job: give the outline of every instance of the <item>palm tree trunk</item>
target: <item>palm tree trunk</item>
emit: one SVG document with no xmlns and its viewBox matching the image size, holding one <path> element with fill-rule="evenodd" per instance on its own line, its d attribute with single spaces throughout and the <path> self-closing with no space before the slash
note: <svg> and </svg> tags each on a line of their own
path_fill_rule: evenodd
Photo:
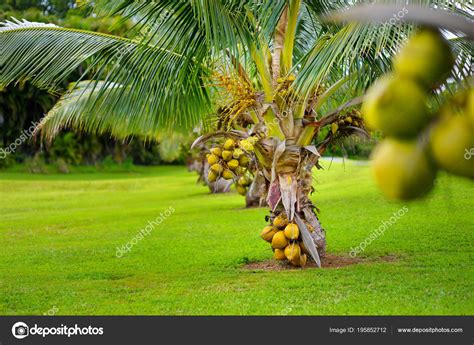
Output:
<svg viewBox="0 0 474 345">
<path fill-rule="evenodd" d="M 261 172 L 257 172 L 251 185 L 250 186 L 246 195 L 246 208 L 257 207 L 261 207 L 265 205 L 265 201 L 267 190 L 267 186 L 265 178 Z"/>
<path fill-rule="evenodd" d="M 324 257 L 326 253 L 326 240 L 325 231 L 322 227 L 320 223 L 313 204 L 309 204 L 301 210 L 300 216 L 305 222 L 309 224 L 312 230 L 310 233 L 314 243 L 318 251 L 319 257 Z"/>
<path fill-rule="evenodd" d="M 313 168 L 318 166 L 318 162 L 319 158 L 314 155 L 308 155 L 301 163 L 299 176 L 300 180 L 299 183 L 298 200 L 297 202 L 298 208 L 297 212 L 304 222 L 308 223 L 314 243 L 318 251 L 319 256 L 324 257 L 326 252 L 326 239 L 325 232 L 320 223 L 316 211 L 317 209 L 310 199 L 310 195 L 314 192 L 314 187 L 312 186 L 313 178 Z"/>
<path fill-rule="evenodd" d="M 307 146 L 303 147 L 293 144 L 286 144 L 282 141 L 274 151 L 273 155 L 272 174 L 268 170 L 265 175 L 268 186 L 267 202 L 272 212 L 270 218 L 274 225 L 274 220 L 277 215 L 285 215 L 289 222 L 297 225 L 301 233 L 300 240 L 304 241 L 304 245 L 307 249 L 312 241 L 313 243 L 311 256 L 320 266 L 320 257 L 325 256 L 326 250 L 326 239 L 325 232 L 320 223 L 316 212 L 316 208 L 309 197 L 314 190 L 312 186 L 313 179 L 312 170 L 318 164 L 319 154 L 314 147 Z"/>
</svg>

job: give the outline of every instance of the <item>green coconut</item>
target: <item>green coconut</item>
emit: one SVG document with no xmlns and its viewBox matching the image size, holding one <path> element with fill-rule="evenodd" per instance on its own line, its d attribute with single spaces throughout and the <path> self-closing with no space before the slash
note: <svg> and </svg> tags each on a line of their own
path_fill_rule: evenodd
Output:
<svg viewBox="0 0 474 345">
<path fill-rule="evenodd" d="M 433 129 L 430 142 L 433 156 L 438 166 L 443 169 L 453 174 L 474 179 L 474 126 L 467 116 L 443 116 Z"/>
<path fill-rule="evenodd" d="M 421 148 L 416 141 L 400 141 L 393 139 L 386 139 L 377 146 L 372 156 L 373 160 L 373 170 L 376 182 L 382 192 L 388 199 L 397 200 L 408 200 L 418 198 L 424 196 L 432 189 L 436 175 L 436 169 L 431 162 L 425 149 Z"/>
<path fill-rule="evenodd" d="M 423 29 L 410 38 L 407 44 L 401 50 L 394 60 L 394 69 L 396 73 L 402 77 L 412 79 L 417 81 L 429 88 L 438 86 L 447 78 L 454 65 L 454 57 L 448 44 L 439 31 L 431 29 Z"/>
<path fill-rule="evenodd" d="M 428 124 L 431 118 L 427 105 L 427 95 L 418 84 L 408 79 L 400 79 L 387 75 L 376 82 L 368 91 L 362 107 L 362 112 L 366 125 L 372 129 L 383 131 L 386 135 L 401 138 L 411 138 L 417 136 L 422 129 Z"/>
</svg>

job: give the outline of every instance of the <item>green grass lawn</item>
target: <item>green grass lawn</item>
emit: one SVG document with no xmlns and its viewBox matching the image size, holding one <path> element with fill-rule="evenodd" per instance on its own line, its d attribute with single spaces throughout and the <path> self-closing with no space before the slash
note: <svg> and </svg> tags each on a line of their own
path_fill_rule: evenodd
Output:
<svg viewBox="0 0 474 345">
<path fill-rule="evenodd" d="M 244 263 L 270 259 L 272 254 L 268 244 L 258 237 L 265 224 L 266 209 L 243 209 L 244 199 L 236 194 L 210 195 L 206 187 L 195 184 L 196 176 L 181 167 L 159 167 L 155 168 L 134 168 L 132 172 L 79 172 L 69 175 L 32 175 L 9 171 L 0 173 L 0 315 L 44 314 L 54 309 L 60 315 L 152 314 L 157 315 L 236 315 L 299 314 L 322 315 L 367 314 L 387 315 L 398 314 L 474 314 L 473 230 L 474 183 L 442 174 L 433 194 L 426 201 L 406 204 L 409 211 L 366 249 L 363 255 L 371 260 L 360 264 L 334 269 L 299 269 L 283 271 L 242 270 Z M 385 202 L 371 181 L 369 168 L 347 162 L 344 168 L 335 162 L 330 169 L 315 173 L 316 192 L 312 198 L 322 211 L 321 219 L 327 231 L 329 253 L 348 256 L 349 252 L 405 204 Z M 131 241 L 137 233 L 169 207 L 176 211 L 121 258 L 116 257 L 116 249 Z M 386 255 L 395 255 L 399 260 L 388 262 L 375 260 Z"/>
</svg>

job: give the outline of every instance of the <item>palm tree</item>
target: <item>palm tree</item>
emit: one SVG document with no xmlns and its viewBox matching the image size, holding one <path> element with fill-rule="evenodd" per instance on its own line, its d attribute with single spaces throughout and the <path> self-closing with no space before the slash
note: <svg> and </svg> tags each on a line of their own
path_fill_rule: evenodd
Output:
<svg viewBox="0 0 474 345">
<path fill-rule="evenodd" d="M 46 137 L 51 137 L 64 127 L 90 132 L 109 133 L 117 137 L 136 135 L 152 138 L 166 130 L 190 131 L 198 127 L 203 132 L 213 132 L 197 141 L 201 143 L 207 139 L 232 138 L 238 143 L 253 137 L 252 150 L 244 150 L 254 161 L 264 182 L 267 203 L 272 211 L 268 219 L 273 225 L 276 219 L 297 224 L 305 248 L 318 265 L 326 247 L 325 233 L 318 220 L 315 206 L 309 197 L 312 191 L 312 170 L 327 147 L 353 134 L 367 135 L 357 109 L 364 91 L 377 77 L 390 69 L 390 59 L 413 29 L 410 25 L 363 25 L 355 23 L 341 25 L 324 21 L 325 15 L 354 6 L 354 1 L 302 0 L 260 1 L 254 0 L 169 0 L 153 1 L 131 0 L 97 0 L 94 11 L 105 16 L 119 14 L 135 22 L 135 38 L 131 39 L 35 23 L 12 21 L 4 23 L 0 33 L 0 88 L 16 81 L 28 81 L 41 88 L 64 95 L 48 116 L 43 129 Z M 84 62 L 88 67 L 86 73 L 94 77 L 90 80 L 80 80 L 64 92 L 57 88 L 68 75 Z M 431 3 L 467 17 L 467 4 L 455 6 L 446 1 L 418 1 L 426 4 Z"/>
</svg>

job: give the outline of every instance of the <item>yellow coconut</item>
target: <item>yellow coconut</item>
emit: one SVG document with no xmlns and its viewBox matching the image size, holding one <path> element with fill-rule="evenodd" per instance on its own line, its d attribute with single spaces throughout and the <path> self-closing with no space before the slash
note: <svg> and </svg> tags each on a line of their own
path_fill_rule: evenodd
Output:
<svg viewBox="0 0 474 345">
<path fill-rule="evenodd" d="M 231 170 L 235 170 L 239 165 L 239 161 L 238 161 L 234 159 L 233 159 L 228 162 L 228 166 Z"/>
<path fill-rule="evenodd" d="M 284 252 L 286 257 L 290 262 L 293 260 L 298 259 L 298 261 L 301 254 L 301 249 L 298 243 L 294 242 L 295 243 L 291 243 L 286 246 Z"/>
<path fill-rule="evenodd" d="M 210 170 L 209 169 L 208 176 L 208 181 L 211 182 L 211 183 L 216 181 L 218 177 L 218 173 L 217 175 L 214 171 Z"/>
<path fill-rule="evenodd" d="M 383 193 L 387 198 L 397 200 L 408 200 L 423 196 L 429 192 L 433 186 L 436 174 L 436 170 L 431 163 L 425 150 L 421 148 L 415 141 L 399 141 L 392 139 L 387 139 L 379 143 L 372 156 L 373 160 L 373 170 L 376 182 Z"/>
<path fill-rule="evenodd" d="M 233 158 L 235 159 L 239 159 L 243 154 L 244 153 L 242 149 L 236 148 L 233 152 Z"/>
<path fill-rule="evenodd" d="M 278 229 L 277 229 L 272 226 L 266 226 L 263 230 L 260 235 L 261 238 L 266 241 L 271 243 L 274 235 L 278 232 Z"/>
<path fill-rule="evenodd" d="M 304 267 L 306 265 L 307 261 L 307 256 L 306 254 L 302 254 L 299 258 L 296 258 L 292 261 L 290 262 L 294 265 L 300 267 Z"/>
<path fill-rule="evenodd" d="M 226 150 L 233 150 L 235 147 L 235 141 L 232 139 L 227 139 L 224 144 L 225 151 Z"/>
<path fill-rule="evenodd" d="M 222 174 L 222 178 L 227 179 L 225 180 L 229 180 L 233 179 L 234 175 L 230 170 L 226 169 L 225 169 Z"/>
<path fill-rule="evenodd" d="M 222 153 L 222 152 L 221 148 L 217 147 L 215 147 L 211 149 L 210 152 L 215 155 L 219 157 L 221 157 Z"/>
<path fill-rule="evenodd" d="M 239 184 L 236 185 L 236 190 L 240 195 L 245 196 L 247 192 L 247 189 L 243 186 Z"/>
<path fill-rule="evenodd" d="M 283 249 L 288 245 L 288 241 L 286 237 L 285 236 L 283 231 L 278 231 L 273 237 L 271 244 L 273 248 Z"/>
<path fill-rule="evenodd" d="M 368 91 L 362 107 L 362 111 L 366 125 L 370 128 L 383 131 L 386 135 L 401 138 L 411 138 L 417 136 L 422 129 L 427 125 L 431 118 L 428 111 L 427 103 L 427 95 L 415 82 L 407 79 L 403 80 L 388 75 L 378 80 Z"/>
<path fill-rule="evenodd" d="M 244 155 L 241 155 L 239 159 L 239 165 L 243 167 L 248 167 L 250 160 L 249 158 Z"/>
<path fill-rule="evenodd" d="M 241 176 L 238 181 L 238 183 L 244 186 L 246 186 L 250 185 L 252 181 L 249 177 L 245 176 Z"/>
<path fill-rule="evenodd" d="M 212 165 L 218 163 L 219 159 L 219 157 L 213 154 L 211 154 L 207 156 L 207 160 L 209 165 Z"/>
<path fill-rule="evenodd" d="M 429 29 L 423 29 L 414 35 L 401 50 L 394 60 L 394 69 L 396 73 L 403 77 L 413 79 L 419 81 L 427 87 L 433 87 L 442 83 L 449 74 L 454 64 L 454 58 L 450 48 L 447 42 L 437 30 Z"/>
<path fill-rule="evenodd" d="M 227 150 L 223 150 L 225 151 L 222 151 L 222 157 L 225 161 L 229 161 L 233 158 L 233 154 L 232 151 Z"/>
<path fill-rule="evenodd" d="M 284 232 L 286 237 L 291 240 L 295 240 L 298 239 L 300 232 L 298 226 L 295 224 L 288 224 L 285 228 Z"/>
<path fill-rule="evenodd" d="M 274 258 L 277 260 L 286 260 L 286 257 L 283 249 L 280 249 L 276 248 L 274 254 Z"/>
<path fill-rule="evenodd" d="M 277 227 L 278 228 L 282 229 L 288 225 L 288 221 L 285 215 L 283 214 L 281 214 L 274 218 L 273 225 Z"/>
<path fill-rule="evenodd" d="M 217 163 L 215 164 L 213 164 L 210 168 L 212 171 L 218 174 L 222 173 L 223 169 L 223 166 L 221 164 Z"/>
<path fill-rule="evenodd" d="M 453 174 L 474 179 L 474 127 L 467 116 L 457 116 L 444 117 L 438 122 L 433 130 L 431 138 L 431 148 L 434 159 L 439 167 Z"/>
</svg>

